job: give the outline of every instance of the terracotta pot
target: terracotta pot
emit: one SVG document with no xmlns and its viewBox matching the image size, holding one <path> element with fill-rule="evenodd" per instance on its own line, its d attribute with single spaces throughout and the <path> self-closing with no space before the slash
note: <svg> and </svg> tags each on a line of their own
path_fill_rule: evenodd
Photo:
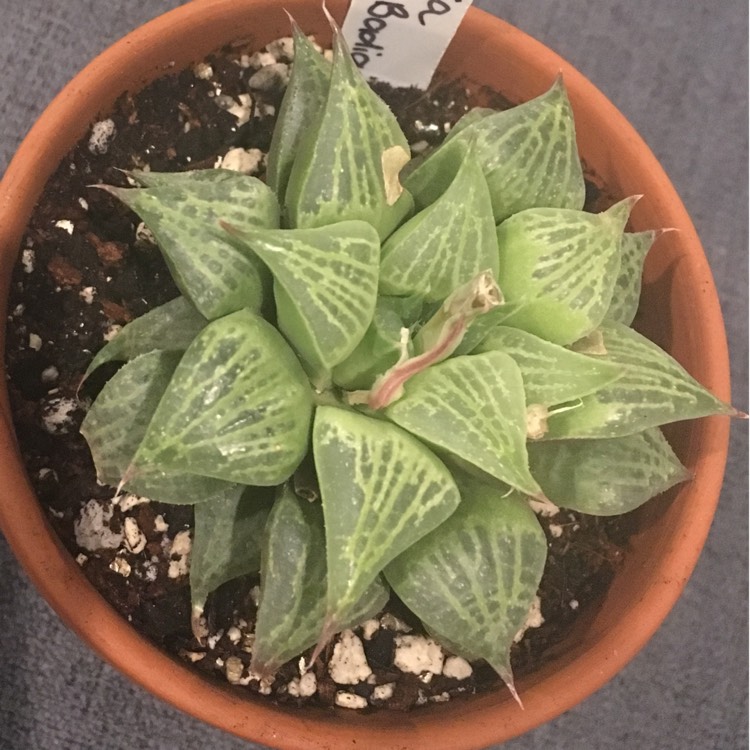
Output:
<svg viewBox="0 0 750 750">
<path fill-rule="evenodd" d="M 0 487 L 4 489 L 0 526 L 32 580 L 60 615 L 101 656 L 150 691 L 183 710 L 239 736 L 281 748 L 423 748 L 452 750 L 478 748 L 513 737 L 563 713 L 604 684 L 639 651 L 669 612 L 692 571 L 708 531 L 721 486 L 728 441 L 728 420 L 712 417 L 676 426 L 667 431 L 677 453 L 696 476 L 692 482 L 647 505 L 642 511 L 650 523 L 635 538 L 624 565 L 598 611 L 583 618 L 544 669 L 518 682 L 526 710 L 520 711 L 505 690 L 405 714 L 285 709 L 211 684 L 143 639 L 94 590 L 51 530 L 27 478 L 13 436 L 4 377 L 0 398 Z M 668 178 L 639 136 L 608 100 L 564 60 L 518 30 L 478 10 L 471 9 L 440 66 L 444 75 L 495 88 L 516 102 L 541 94 L 561 70 L 575 110 L 581 155 L 617 198 L 634 193 L 646 195 L 633 212 L 632 229 L 675 227 L 680 229 L 661 238 L 659 252 L 649 256 L 645 274 L 642 330 L 671 352 L 697 379 L 723 399 L 729 398 L 728 362 L 723 324 L 711 274 L 693 226 Z M 105 113 L 123 91 L 136 89 L 161 74 L 183 67 L 233 39 L 250 38 L 259 47 L 288 32 L 288 21 L 278 0 L 209 0 L 187 4 L 133 32 L 94 61 L 61 92 L 28 135 L 0 185 L 0 310 L 6 307 L 10 275 L 25 225 L 48 177 L 94 119 Z M 288 0 L 284 4 L 308 32 L 327 37 L 318 3 Z M 341 21 L 347 4 L 345 0 L 327 0 L 335 16 Z"/>
</svg>

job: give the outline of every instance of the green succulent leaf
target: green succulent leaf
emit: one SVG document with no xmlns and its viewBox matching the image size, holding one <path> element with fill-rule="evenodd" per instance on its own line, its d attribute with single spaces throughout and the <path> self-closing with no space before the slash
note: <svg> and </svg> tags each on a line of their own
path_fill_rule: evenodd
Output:
<svg viewBox="0 0 750 750">
<path fill-rule="evenodd" d="M 81 426 L 81 431 L 90 448 L 100 482 L 116 487 L 122 481 L 145 434 L 154 412 L 162 398 L 181 356 L 180 352 L 153 351 L 136 357 L 125 365 L 108 381 L 87 414 Z M 212 478 L 200 476 L 184 471 L 170 471 L 157 466 L 130 478 L 122 485 L 130 491 L 158 502 L 177 504 L 211 503 L 236 495 L 240 489 L 238 485 Z"/>
<path fill-rule="evenodd" d="M 274 496 L 265 488 L 243 488 L 242 492 L 214 503 L 197 505 L 194 512 L 194 531 L 190 562 L 190 577 L 191 597 L 194 631 L 198 631 L 196 620 L 201 617 L 209 594 L 225 583 L 243 575 L 257 572 L 260 568 L 262 539 Z"/>
<path fill-rule="evenodd" d="M 578 407 L 550 416 L 548 438 L 609 438 L 630 435 L 667 423 L 715 414 L 737 414 L 733 408 L 715 397 L 687 373 L 678 362 L 646 338 L 622 324 L 606 322 L 600 328 L 607 353 L 603 359 L 618 366 L 623 373 L 618 380 L 583 398 Z"/>
<path fill-rule="evenodd" d="M 517 309 L 504 319 L 504 325 L 520 328 L 553 342 L 563 345 L 570 344 L 591 332 L 601 322 L 609 308 L 620 265 L 620 242 L 634 199 L 626 199 L 599 215 L 574 210 L 550 208 L 530 209 L 514 215 L 499 226 L 497 231 L 500 254 L 499 281 L 507 302 L 516 305 Z"/>
<path fill-rule="evenodd" d="M 315 370 L 327 372 L 350 355 L 364 335 L 372 319 L 376 305 L 380 246 L 377 234 L 371 226 L 361 221 L 347 221 L 321 228 L 288 230 L 253 230 L 237 233 L 237 237 L 264 261 L 273 274 L 279 327 L 303 359 Z"/>
<path fill-rule="evenodd" d="M 279 207 L 273 192 L 260 180 L 234 172 L 216 169 L 199 178 L 182 173 L 140 176 L 155 187 L 132 189 L 106 188 L 141 217 L 154 234 L 177 286 L 206 319 L 214 319 L 245 307 L 260 311 L 268 281 L 268 272 L 256 257 L 243 252 L 220 226 L 219 221 L 224 220 L 241 229 L 256 227 L 279 227 Z"/>
<path fill-rule="evenodd" d="M 333 382 L 340 387 L 351 390 L 358 389 L 369 389 L 379 375 L 385 372 L 398 361 L 401 353 L 400 340 L 400 333 L 404 325 L 400 309 L 399 298 L 387 297 L 378 297 L 372 322 L 362 339 L 352 353 L 333 370 Z"/>
<path fill-rule="evenodd" d="M 527 405 L 540 404 L 548 407 L 585 396 L 615 381 L 621 374 L 621 369 L 618 365 L 604 360 L 600 357 L 577 353 L 521 330 L 503 326 L 496 326 L 473 352 L 477 354 L 492 351 L 504 352 L 514 360 L 521 370 Z"/>
<path fill-rule="evenodd" d="M 457 128 L 446 145 L 436 151 L 409 175 L 406 186 L 415 196 L 416 203 L 420 206 L 427 197 L 420 189 L 432 182 L 426 193 L 433 196 L 443 191 L 451 177 L 450 162 L 455 161 L 457 150 L 448 158 L 442 152 L 462 142 L 472 147 L 483 169 L 490 191 L 495 219 L 498 223 L 523 210 L 536 207 L 580 209 L 584 206 L 585 186 L 577 149 L 572 111 L 562 80 L 558 79 L 546 93 L 530 101 L 507 110 L 489 114 L 483 111 L 470 117 L 471 121 Z"/>
<path fill-rule="evenodd" d="M 297 24 L 292 22 L 295 60 L 280 109 L 267 158 L 266 180 L 283 204 L 287 186 L 295 157 L 304 134 L 313 122 L 320 117 L 328 95 L 332 69 L 330 62 L 321 55 Z"/>
<path fill-rule="evenodd" d="M 386 567 L 385 575 L 393 590 L 443 644 L 469 659 L 484 658 L 498 673 L 515 695 L 509 652 L 515 636 L 523 626 L 538 589 L 545 563 L 547 546 L 544 534 L 527 502 L 517 493 L 508 494 L 471 480 L 462 480 L 460 486 L 462 501 L 457 511 L 439 527 L 409 548 Z"/>
<path fill-rule="evenodd" d="M 405 395 L 384 410 L 389 419 L 431 445 L 455 455 L 514 488 L 531 495 L 538 495 L 542 491 L 529 472 L 526 450 L 526 415 L 523 380 L 519 368 L 506 353 L 491 351 L 480 355 L 456 357 L 436 365 L 413 377 L 405 385 Z"/>
<path fill-rule="evenodd" d="M 208 324 L 186 351 L 155 412 L 143 441 L 134 459 L 133 475 L 152 467 L 189 471 L 247 485 L 272 486 L 285 481 L 300 463 L 307 449 L 312 408 L 312 396 L 308 381 L 297 359 L 280 334 L 268 323 L 248 310 L 242 310 Z"/>
<path fill-rule="evenodd" d="M 408 162 L 409 146 L 392 113 L 370 88 L 350 56 L 343 37 L 336 30 L 333 43 L 333 71 L 324 110 L 317 122 L 306 123 L 307 134 L 301 139 L 288 182 L 286 197 L 286 210 L 292 227 L 312 228 L 354 219 L 366 221 L 376 228 L 381 238 L 386 237 L 412 209 L 413 201 L 407 191 L 398 197 L 386 190 L 397 178 L 398 166 L 391 164 L 389 156 L 396 147 Z"/>
<path fill-rule="evenodd" d="M 256 623 L 255 640 L 251 668 L 257 674 L 272 674 L 286 661 L 315 644 L 325 623 L 327 589 L 325 536 L 321 506 L 296 497 L 290 488 L 284 487 L 275 503 L 267 525 L 262 548 L 262 566 L 261 593 Z M 362 597 L 345 617 L 342 628 L 352 627 L 377 613 L 387 602 L 388 590 L 377 577 L 365 590 Z"/>
<path fill-rule="evenodd" d="M 621 266 L 615 285 L 609 309 L 605 315 L 605 319 L 621 323 L 630 327 L 637 312 L 641 291 L 641 284 L 644 261 L 647 254 L 660 233 L 656 229 L 635 233 L 624 233 L 621 242 Z"/>
<path fill-rule="evenodd" d="M 325 634 L 331 635 L 339 629 L 341 622 L 387 563 L 446 519 L 458 505 L 460 498 L 453 478 L 443 464 L 415 438 L 397 426 L 350 411 L 328 406 L 317 408 L 313 431 L 313 449 L 321 492 L 326 531 L 328 582 Z"/>
<path fill-rule="evenodd" d="M 488 117 L 498 113 L 497 109 L 482 107 L 474 107 L 463 115 L 456 123 L 448 133 L 443 143 L 447 143 L 467 128 L 483 120 Z"/>
<path fill-rule="evenodd" d="M 206 320 L 185 297 L 180 296 L 151 310 L 129 323 L 108 343 L 96 354 L 84 375 L 83 382 L 101 365 L 114 361 L 128 361 L 142 354 L 157 350 L 184 352 L 195 337 L 206 324 Z"/>
<path fill-rule="evenodd" d="M 653 428 L 640 433 L 619 438 L 599 439 L 560 440 L 532 443 L 528 446 L 531 470 L 550 500 L 556 505 L 589 514 L 603 516 L 622 514 L 637 508 L 652 497 L 689 478 L 690 474 L 681 464 L 658 428 Z"/>
<path fill-rule="evenodd" d="M 441 301 L 456 288 L 470 280 L 483 270 L 491 270 L 496 278 L 498 270 L 498 246 L 489 193 L 481 168 L 474 155 L 468 151 L 451 185 L 432 205 L 424 209 L 394 232 L 383 245 L 380 275 L 380 293 L 387 295 L 404 296 L 420 294 L 427 301 Z"/>
</svg>

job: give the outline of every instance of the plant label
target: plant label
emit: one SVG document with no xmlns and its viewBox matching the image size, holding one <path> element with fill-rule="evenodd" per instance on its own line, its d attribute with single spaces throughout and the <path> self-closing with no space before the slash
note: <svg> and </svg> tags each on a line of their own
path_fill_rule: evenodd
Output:
<svg viewBox="0 0 750 750">
<path fill-rule="evenodd" d="M 407 0 L 400 2 L 385 0 L 353 0 L 342 29 L 355 62 L 366 78 L 377 78 L 398 87 L 427 88 L 438 64 L 470 5 L 472 0 Z"/>
</svg>

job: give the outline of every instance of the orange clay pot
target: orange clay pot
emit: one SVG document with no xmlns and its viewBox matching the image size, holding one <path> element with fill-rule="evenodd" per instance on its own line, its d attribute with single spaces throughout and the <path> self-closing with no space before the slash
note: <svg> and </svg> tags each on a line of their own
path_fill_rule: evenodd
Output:
<svg viewBox="0 0 750 750">
<path fill-rule="evenodd" d="M 646 643 L 671 609 L 691 573 L 708 532 L 722 482 L 729 432 L 727 418 L 709 418 L 676 425 L 667 432 L 679 456 L 696 478 L 641 509 L 648 522 L 632 541 L 632 548 L 599 609 L 580 620 L 543 669 L 518 681 L 526 710 L 520 710 L 505 690 L 440 705 L 426 706 L 407 714 L 283 708 L 236 690 L 213 685 L 145 640 L 100 597 L 54 535 L 30 486 L 13 436 L 4 376 L 0 381 L 0 526 L 31 579 L 64 620 L 106 660 L 153 693 L 190 714 L 240 736 L 278 748 L 306 750 L 345 748 L 458 750 L 483 747 L 516 736 L 568 710 L 612 678 Z M 646 264 L 641 329 L 669 351 L 702 383 L 725 401 L 729 396 L 729 371 L 724 327 L 710 270 L 690 219 L 669 180 L 648 147 L 614 106 L 584 77 L 554 53 L 516 29 L 480 11 L 471 8 L 441 65 L 442 74 L 470 85 L 488 85 L 518 103 L 543 93 L 561 70 L 575 111 L 580 150 L 586 164 L 616 197 L 645 194 L 632 213 L 632 230 L 673 226 L 680 230 L 663 236 Z M 0 186 L 0 309 L 5 310 L 10 276 L 25 226 L 45 183 L 67 151 L 82 137 L 91 121 L 106 113 L 119 95 L 198 60 L 228 42 L 248 37 L 259 47 L 290 32 L 284 5 L 308 33 L 331 38 L 318 3 L 298 0 L 205 0 L 185 5 L 136 30 L 96 59 L 60 93 L 25 139 Z M 342 21 L 347 0 L 327 0 L 334 15 Z"/>
</svg>

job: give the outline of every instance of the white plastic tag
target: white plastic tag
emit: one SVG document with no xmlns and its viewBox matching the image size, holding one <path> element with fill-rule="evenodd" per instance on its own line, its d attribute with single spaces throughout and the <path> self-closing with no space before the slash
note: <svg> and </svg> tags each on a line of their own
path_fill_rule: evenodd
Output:
<svg viewBox="0 0 750 750">
<path fill-rule="evenodd" d="M 352 0 L 342 30 L 356 63 L 366 78 L 377 78 L 399 87 L 414 86 L 423 89 L 427 88 L 442 56 L 473 0 L 405 0 L 401 2 L 386 0 Z"/>
</svg>

